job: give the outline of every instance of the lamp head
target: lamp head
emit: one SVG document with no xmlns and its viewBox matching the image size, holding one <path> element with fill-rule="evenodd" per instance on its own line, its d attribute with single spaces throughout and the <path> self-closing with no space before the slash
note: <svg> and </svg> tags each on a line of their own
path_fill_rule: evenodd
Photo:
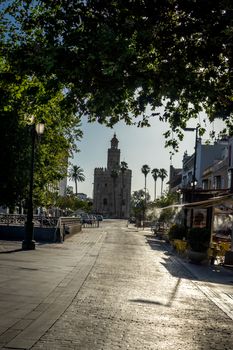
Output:
<svg viewBox="0 0 233 350">
<path fill-rule="evenodd" d="M 35 125 L 35 127 L 36 131 L 38 135 L 42 135 L 44 132 L 45 124 L 42 122 Z"/>
<path fill-rule="evenodd" d="M 194 187 L 197 185 L 197 181 L 196 178 L 191 181 L 191 186 Z"/>
</svg>

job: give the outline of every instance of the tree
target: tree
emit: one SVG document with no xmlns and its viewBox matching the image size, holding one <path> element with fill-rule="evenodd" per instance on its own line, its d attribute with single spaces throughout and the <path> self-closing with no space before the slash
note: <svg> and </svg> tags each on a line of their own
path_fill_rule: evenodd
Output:
<svg viewBox="0 0 233 350">
<path fill-rule="evenodd" d="M 204 110 L 212 121 L 216 117 L 223 117 L 231 133 L 233 128 L 231 118 L 233 110 L 232 91 L 233 91 L 232 19 L 233 3 L 229 0 L 202 0 L 190 1 L 176 0 L 154 1 L 147 0 L 123 2 L 119 0 L 97 1 L 70 0 L 68 5 L 67 0 L 52 1 L 41 1 L 15 0 L 13 4 L 3 6 L 2 23 L 3 53 L 14 65 L 15 71 L 21 75 L 44 77 L 49 85 L 58 88 L 58 82 L 63 85 L 62 89 L 66 88 L 66 101 L 64 109 L 68 106 L 74 111 L 88 116 L 89 120 L 112 126 L 122 118 L 128 125 L 137 122 L 140 126 L 149 125 L 148 116 L 157 117 L 170 123 L 171 127 L 165 134 L 168 139 L 167 144 L 176 147 L 177 142 L 172 135 L 176 133 L 181 140 L 183 135 L 181 131 L 191 117 L 197 117 L 200 111 Z M 158 109 L 163 104 L 165 108 L 164 114 L 159 114 Z M 137 116 L 143 116 L 138 121 Z"/>
<path fill-rule="evenodd" d="M 91 209 L 91 205 L 93 205 L 89 202 L 88 201 L 79 199 L 76 195 L 72 194 L 64 196 L 59 196 L 56 202 L 56 206 L 63 210 L 65 210 L 69 209 L 73 211 L 80 209 L 86 212 L 89 212 Z"/>
<path fill-rule="evenodd" d="M 152 168 L 151 174 L 152 172 L 152 176 L 154 180 L 155 185 L 154 190 L 154 200 L 156 200 L 156 186 L 157 180 L 159 176 L 159 169 L 155 168 L 153 170 Z"/>
<path fill-rule="evenodd" d="M 145 188 L 144 186 L 145 190 L 145 194 L 147 189 L 146 183 L 146 181 L 147 175 L 148 175 L 150 171 L 150 167 L 147 165 L 143 165 L 141 169 L 141 171 L 144 175 L 145 179 Z M 146 199 L 146 196 L 145 197 Z"/>
<path fill-rule="evenodd" d="M 30 157 L 32 144 L 31 135 L 32 128 L 31 121 L 33 115 L 35 124 L 44 120 L 45 126 L 45 132 L 41 138 L 36 140 L 33 200 L 35 205 L 42 206 L 46 206 L 48 199 L 47 193 L 48 187 L 54 185 L 61 179 L 66 176 L 67 169 L 67 158 L 76 150 L 75 141 L 81 138 L 82 134 L 79 128 L 79 117 L 74 115 L 69 109 L 65 110 L 61 107 L 64 102 L 64 94 L 59 89 L 55 91 L 54 87 L 48 86 L 46 81 L 33 76 L 30 77 L 16 74 L 10 64 L 5 58 L 0 57 L 0 92 L 2 97 L 0 100 L 0 115 L 1 119 L 0 138 L 0 144 L 2 152 L 0 154 L 0 205 L 6 205 L 13 208 L 16 205 L 25 204 L 28 197 L 28 192 L 30 172 Z"/>
<path fill-rule="evenodd" d="M 72 196 L 73 194 L 73 187 L 71 186 L 67 186 L 66 189 L 66 196 Z"/>
<path fill-rule="evenodd" d="M 120 167 L 122 175 L 123 174 L 124 174 L 128 168 L 128 164 L 124 161 L 121 161 Z"/>
<path fill-rule="evenodd" d="M 150 199 L 150 198 L 149 194 L 144 192 L 144 190 L 140 189 L 142 190 L 134 191 L 131 197 L 131 209 L 133 216 L 137 219 L 137 223 L 141 225 L 141 220 L 145 219 L 144 218 L 145 212 L 145 195 L 147 203 Z"/>
<path fill-rule="evenodd" d="M 178 204 L 178 195 L 175 191 L 175 193 L 165 192 L 164 194 L 150 205 L 151 209 L 156 213 L 156 211 L 158 216 L 157 218 L 158 222 L 162 222 L 167 224 L 170 223 L 174 223 L 175 218 L 178 219 L 180 211 L 180 208 L 174 207 L 172 206 Z M 163 209 L 161 211 L 161 208 L 165 208 Z"/>
<path fill-rule="evenodd" d="M 70 179 L 74 181 L 75 183 L 75 191 L 76 197 L 78 193 L 77 184 L 78 182 L 82 182 L 85 181 L 85 176 L 82 168 L 76 165 L 72 165 L 70 169 L 69 174 Z"/>
<path fill-rule="evenodd" d="M 164 180 L 167 176 L 167 171 L 165 169 L 161 168 L 159 171 L 159 176 L 161 179 L 161 195 L 162 197 L 163 189 L 163 184 Z"/>
<path fill-rule="evenodd" d="M 141 169 L 142 173 L 144 174 L 145 180 L 145 205 L 143 217 L 143 221 L 145 218 L 145 212 L 147 205 L 147 199 L 146 195 L 147 191 L 146 180 L 147 176 L 150 171 L 150 167 L 147 165 L 143 165 Z"/>
</svg>

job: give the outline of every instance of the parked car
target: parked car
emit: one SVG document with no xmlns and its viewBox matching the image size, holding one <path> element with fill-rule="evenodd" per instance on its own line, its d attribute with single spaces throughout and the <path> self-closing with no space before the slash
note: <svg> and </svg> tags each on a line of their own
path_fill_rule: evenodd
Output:
<svg viewBox="0 0 233 350">
<path fill-rule="evenodd" d="M 84 213 L 83 213 L 79 216 L 81 216 L 81 223 L 83 224 L 87 223 L 85 224 L 91 224 L 92 222 L 92 220 L 88 214 Z"/>
<path fill-rule="evenodd" d="M 129 223 L 136 223 L 136 218 L 134 217 L 130 217 L 128 220 Z"/>
<path fill-rule="evenodd" d="M 89 217 L 92 222 L 97 220 L 96 216 L 91 214 L 90 213 Z"/>
<path fill-rule="evenodd" d="M 98 214 L 97 213 L 96 218 L 98 221 L 103 221 L 103 216 Z"/>
</svg>

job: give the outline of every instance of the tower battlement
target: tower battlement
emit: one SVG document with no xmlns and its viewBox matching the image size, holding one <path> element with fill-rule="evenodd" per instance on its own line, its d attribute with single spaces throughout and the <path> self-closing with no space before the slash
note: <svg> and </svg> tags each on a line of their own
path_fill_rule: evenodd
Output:
<svg viewBox="0 0 233 350">
<path fill-rule="evenodd" d="M 105 172 L 106 172 L 107 169 L 104 167 L 98 167 L 94 169 L 94 173 L 97 174 L 101 174 Z"/>
</svg>

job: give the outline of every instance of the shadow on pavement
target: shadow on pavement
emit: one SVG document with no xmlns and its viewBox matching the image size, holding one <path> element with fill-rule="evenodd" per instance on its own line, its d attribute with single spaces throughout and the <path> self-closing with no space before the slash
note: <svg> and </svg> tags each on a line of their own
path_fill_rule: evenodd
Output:
<svg viewBox="0 0 233 350">
<path fill-rule="evenodd" d="M 171 307 L 177 293 L 178 288 L 181 281 L 181 278 L 178 278 L 176 284 L 171 292 L 171 294 L 168 302 L 167 303 L 163 303 L 156 301 L 145 299 L 141 299 L 139 298 L 135 299 L 131 299 L 129 300 L 130 302 L 139 303 L 145 304 L 158 305 L 169 307 Z"/>
<path fill-rule="evenodd" d="M 137 298 L 139 299 L 132 299 L 128 300 L 131 302 L 138 303 L 148 304 L 157 305 L 164 305 L 160 302 L 155 301 L 151 300 L 143 299 Z"/>
<path fill-rule="evenodd" d="M 199 279 L 192 274 L 183 266 L 173 258 L 169 257 L 164 257 L 162 262 L 161 263 L 168 271 L 173 277 L 176 277 L 180 279 L 186 279 L 197 280 Z"/>
<path fill-rule="evenodd" d="M 160 250 L 160 251 L 164 250 L 164 248 L 162 244 L 161 246 L 161 241 L 157 240 L 154 235 L 145 235 L 145 237 L 147 241 L 147 242 L 153 250 Z"/>
<path fill-rule="evenodd" d="M 7 254 L 23 251 L 23 249 L 21 248 L 19 249 L 15 249 L 11 250 L 1 251 L 0 254 Z"/>
<path fill-rule="evenodd" d="M 178 255 L 174 252 L 172 252 L 169 244 L 164 241 L 160 240 L 153 235 L 145 235 L 148 244 L 153 250 L 160 251 L 164 252 L 163 262 L 161 263 L 169 272 L 172 276 L 179 278 L 183 278 L 193 280 L 197 280 L 205 282 L 222 284 L 229 285 L 233 285 L 233 271 L 218 265 L 210 266 L 212 265 L 197 265 L 187 261 L 184 257 Z"/>
</svg>

